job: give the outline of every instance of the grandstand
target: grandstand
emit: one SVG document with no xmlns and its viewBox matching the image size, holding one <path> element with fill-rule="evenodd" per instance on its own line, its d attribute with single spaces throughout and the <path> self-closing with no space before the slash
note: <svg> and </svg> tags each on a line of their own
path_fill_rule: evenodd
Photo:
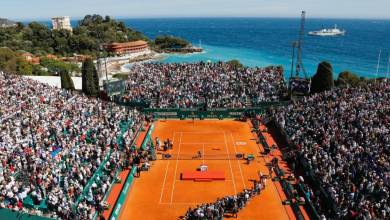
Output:
<svg viewBox="0 0 390 220">
<path fill-rule="evenodd" d="M 23 77 L 0 72 L 0 212 L 0 219 L 195 219 L 201 216 L 205 219 L 235 216 L 239 219 L 387 219 L 389 215 L 389 194 L 390 84 L 380 81 L 355 88 L 341 88 L 305 97 L 292 103 L 284 100 L 286 92 L 282 73 L 277 67 L 233 69 L 223 63 L 198 64 L 149 64 L 135 65 L 127 82 L 123 96 L 117 97 L 115 103 L 85 96 L 80 93 L 58 89 Z"/>
<path fill-rule="evenodd" d="M 135 110 L 129 110 L 114 104 L 92 99 L 76 93 L 62 90 L 19 76 L 0 73 L 1 115 L 0 131 L 1 135 L 0 142 L 2 164 L 0 185 L 2 201 L 1 205 L 10 209 L 23 211 L 52 218 L 72 219 L 77 218 L 91 219 L 98 214 L 103 198 L 109 187 L 115 180 L 114 175 L 126 151 L 130 151 L 129 147 L 136 136 L 137 128 L 143 124 L 144 116 Z"/>
</svg>

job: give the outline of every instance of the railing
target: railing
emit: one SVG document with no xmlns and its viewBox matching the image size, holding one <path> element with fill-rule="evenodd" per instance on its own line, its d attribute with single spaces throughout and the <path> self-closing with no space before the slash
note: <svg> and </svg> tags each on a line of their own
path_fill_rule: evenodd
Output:
<svg viewBox="0 0 390 220">
<path fill-rule="evenodd" d="M 75 210 L 78 205 L 82 200 L 87 195 L 89 190 L 92 186 L 92 185 L 95 181 L 97 177 L 99 177 L 103 175 L 103 171 L 102 171 L 105 165 L 108 161 L 111 155 L 111 148 L 109 153 L 108 153 L 99 167 L 94 173 L 92 177 L 88 180 L 87 184 L 84 188 L 82 193 L 77 199 L 72 209 Z"/>
<path fill-rule="evenodd" d="M 134 181 L 134 177 L 136 173 L 137 167 L 133 166 L 130 173 L 129 174 L 124 185 L 118 198 L 116 202 L 112 214 L 111 212 L 110 220 L 114 220 L 119 219 L 121 210 L 126 199 L 128 193 L 131 186 Z M 152 141 L 151 135 L 154 128 L 154 124 L 152 123 L 147 132 L 147 133 L 142 141 L 140 148 L 144 149 L 145 151 L 148 143 L 148 142 Z M 149 149 L 153 151 L 153 148 Z"/>
<path fill-rule="evenodd" d="M 13 219 L 24 220 L 54 220 L 51 218 L 45 217 L 32 214 L 22 213 L 23 212 L 18 212 L 8 209 L 4 208 L 0 208 L 0 219 L 9 220 Z"/>
<path fill-rule="evenodd" d="M 106 155 L 103 161 L 98 168 L 94 173 L 92 177 L 88 180 L 87 184 L 84 188 L 82 194 L 77 198 L 75 203 L 73 207 L 72 208 L 75 212 L 75 210 L 77 206 L 87 194 L 95 180 L 99 177 L 103 175 L 103 170 L 105 166 L 110 158 L 112 152 L 111 148 L 109 152 L 107 155 Z M 131 123 L 134 123 L 131 121 L 127 121 L 125 122 L 121 121 L 120 124 L 120 125 L 124 125 L 122 124 L 125 123 L 126 128 L 122 127 L 124 126 L 120 126 L 121 128 L 121 133 L 122 134 L 118 135 L 118 139 L 117 139 L 120 145 L 123 144 L 122 136 L 129 128 Z"/>
<path fill-rule="evenodd" d="M 312 203 L 310 199 L 306 194 L 306 190 L 305 192 L 304 188 L 301 183 L 298 183 L 297 186 L 298 192 L 304 196 L 305 200 L 305 209 L 308 213 L 310 215 L 311 219 L 318 220 L 320 220 L 321 219 L 317 211 Z"/>
<path fill-rule="evenodd" d="M 294 192 L 294 188 L 291 184 L 291 183 L 282 178 L 282 176 L 279 176 L 281 185 L 283 189 L 283 190 L 286 194 L 287 197 L 290 201 L 294 199 L 297 199 L 297 196 Z M 296 201 L 290 204 L 291 208 L 292 208 L 295 215 L 298 220 L 303 220 L 305 219 L 299 207 L 300 204 Z"/>
<path fill-rule="evenodd" d="M 142 149 L 145 150 L 146 150 L 147 145 L 150 140 L 151 142 L 151 135 L 154 129 L 154 124 L 152 123 L 149 128 L 141 146 Z"/>
<path fill-rule="evenodd" d="M 120 105 L 128 107 L 146 108 L 149 108 L 150 107 L 151 101 L 147 100 L 149 101 L 140 100 L 136 101 L 129 101 L 127 102 L 119 100 L 113 100 L 119 105 Z"/>
<path fill-rule="evenodd" d="M 211 118 L 217 118 L 221 119 L 226 118 L 236 118 L 240 117 L 245 113 L 262 113 L 266 110 L 262 108 L 240 109 L 231 109 L 219 108 L 209 109 L 205 111 L 197 109 L 179 109 L 175 108 L 165 109 L 150 109 L 148 108 L 143 110 L 146 113 L 152 113 L 157 118 L 177 118 L 182 119 L 191 118 L 195 119 L 196 118 L 202 119 Z"/>
<path fill-rule="evenodd" d="M 110 220 L 114 220 L 119 219 L 119 214 L 120 216 L 121 209 L 125 201 L 130 188 L 134 180 L 134 176 L 137 168 L 134 166 L 129 174 L 123 187 L 119 197 L 114 207 L 113 211 L 111 215 Z"/>
<path fill-rule="evenodd" d="M 115 177 L 106 193 L 103 200 L 106 201 L 108 197 L 111 192 L 112 188 L 116 184 L 116 179 L 121 171 L 123 170 L 119 169 L 116 172 Z M 143 125 L 141 124 L 136 130 L 134 137 L 131 141 L 130 146 L 133 146 L 139 135 L 142 129 Z M 98 217 L 98 213 L 95 213 L 93 220 L 97 219 Z M 116 200 L 114 204 L 109 204 L 111 205 L 115 205 L 117 201 L 120 198 L 116 198 Z M 124 129 L 123 131 L 122 129 L 122 133 L 125 133 Z M 129 174 L 130 176 L 131 174 L 131 173 Z M 133 176 L 134 174 L 134 173 L 132 174 Z"/>
<path fill-rule="evenodd" d="M 123 106 L 140 108 L 143 109 L 147 108 L 151 108 L 152 99 L 148 100 L 138 100 L 124 101 L 119 98 L 114 99 L 114 101 L 118 104 Z M 250 99 L 250 100 L 252 107 L 251 107 L 247 109 L 254 108 L 261 108 L 266 109 L 271 107 L 282 106 L 286 105 L 290 102 L 285 100 L 281 101 L 274 101 L 258 102 L 254 100 L 256 99 Z M 204 103 L 201 103 L 197 106 L 193 108 L 196 109 L 201 107 L 204 106 Z M 175 109 L 173 108 L 161 108 L 164 109 Z M 162 109 L 160 108 L 154 108 L 157 109 Z"/>
</svg>

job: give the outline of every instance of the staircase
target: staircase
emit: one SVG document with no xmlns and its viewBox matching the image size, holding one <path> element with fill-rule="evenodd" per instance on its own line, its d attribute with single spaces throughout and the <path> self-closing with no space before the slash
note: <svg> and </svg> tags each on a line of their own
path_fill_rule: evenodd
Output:
<svg viewBox="0 0 390 220">
<path fill-rule="evenodd" d="M 248 88 L 248 84 L 246 81 L 244 84 L 243 82 L 243 87 L 244 91 L 242 91 L 246 94 L 245 107 L 248 108 L 252 108 L 253 106 L 251 94 L 250 91 L 246 88 Z"/>
<path fill-rule="evenodd" d="M 17 177 L 15 178 L 19 181 L 23 183 L 23 185 L 29 185 L 30 183 L 30 179 L 28 174 L 27 171 L 20 171 Z"/>
<path fill-rule="evenodd" d="M 64 189 L 65 185 L 65 180 L 64 176 L 61 175 L 60 178 L 59 183 L 60 187 Z"/>
<path fill-rule="evenodd" d="M 246 100 L 245 104 L 246 108 L 252 108 L 253 106 L 252 102 L 252 98 L 248 96 L 246 96 Z"/>
<path fill-rule="evenodd" d="M 206 101 L 205 97 L 204 96 L 200 96 L 199 98 L 199 102 L 200 104 L 204 104 Z"/>
<path fill-rule="evenodd" d="M 154 97 L 150 99 L 150 106 L 151 108 L 155 108 L 158 103 L 158 102 L 157 98 Z"/>
</svg>

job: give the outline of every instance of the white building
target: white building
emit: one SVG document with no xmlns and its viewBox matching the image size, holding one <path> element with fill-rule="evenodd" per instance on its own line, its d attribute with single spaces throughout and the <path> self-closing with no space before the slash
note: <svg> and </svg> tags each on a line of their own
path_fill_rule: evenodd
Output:
<svg viewBox="0 0 390 220">
<path fill-rule="evenodd" d="M 56 30 L 60 30 L 63 29 L 68 30 L 72 32 L 72 27 L 70 21 L 70 17 L 68 16 L 62 16 L 60 17 L 53 17 L 52 20 L 52 29 Z"/>
</svg>

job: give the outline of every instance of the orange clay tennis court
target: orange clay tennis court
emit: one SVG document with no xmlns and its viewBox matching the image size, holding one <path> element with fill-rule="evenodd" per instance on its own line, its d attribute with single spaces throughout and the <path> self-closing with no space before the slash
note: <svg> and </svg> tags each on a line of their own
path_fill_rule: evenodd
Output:
<svg viewBox="0 0 390 220">
<path fill-rule="evenodd" d="M 270 158 L 260 156 L 261 146 L 256 143 L 256 134 L 251 132 L 251 123 L 229 120 L 197 120 L 193 121 L 185 120 L 161 120 L 156 123 L 153 138 L 159 137 L 161 141 L 169 138 L 173 143 L 173 149 L 166 152 L 159 151 L 157 160 L 153 162 L 150 171 L 141 173 L 141 178 L 136 178 L 120 214 L 120 219 L 178 219 L 185 214 L 189 207 L 195 207 L 203 203 L 214 202 L 217 198 L 235 194 L 246 188 L 251 188 L 253 184 L 252 180 L 259 180 L 258 171 L 268 175 L 268 169 L 266 165 Z M 255 196 L 246 207 L 238 213 L 238 219 L 294 219 L 293 215 L 289 209 L 282 204 L 280 192 L 271 180 L 267 180 L 266 187 L 259 196 Z M 246 155 L 251 154 L 255 155 L 255 160 L 248 165 L 245 160 L 230 159 L 214 160 L 183 160 L 173 157 L 169 160 L 161 160 L 161 153 L 168 153 L 174 155 L 196 155 L 199 150 L 204 155 L 232 155 L 241 153 Z M 202 182 L 180 179 L 181 173 L 188 171 L 195 171 L 202 164 L 208 165 L 208 171 L 215 171 L 224 172 L 225 180 Z"/>
</svg>

